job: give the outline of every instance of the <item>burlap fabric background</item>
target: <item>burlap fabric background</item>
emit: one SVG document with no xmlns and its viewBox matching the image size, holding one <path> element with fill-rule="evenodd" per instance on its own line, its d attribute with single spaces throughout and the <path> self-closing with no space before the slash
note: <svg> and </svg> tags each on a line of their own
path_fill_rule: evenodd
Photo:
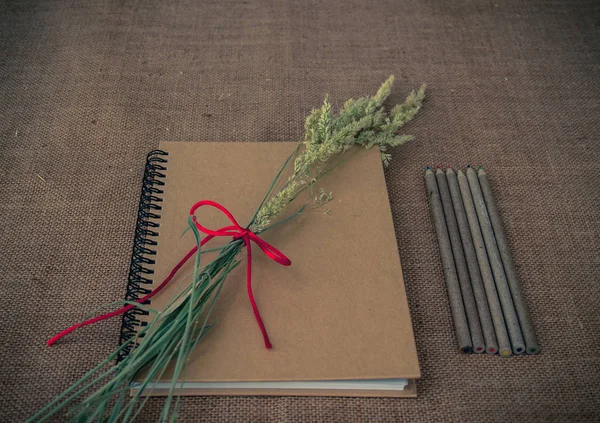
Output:
<svg viewBox="0 0 600 423">
<path fill-rule="evenodd" d="M 123 298 L 145 154 L 161 141 L 269 141 L 301 139 L 305 114 L 329 92 L 338 105 L 347 98 L 372 93 L 390 73 L 398 77 L 393 102 L 425 80 L 429 85 L 427 106 L 405 132 L 416 134 L 418 140 L 396 151 L 386 174 L 422 370 L 418 399 L 214 397 L 185 398 L 180 421 L 509 421 L 585 421 L 599 412 L 600 270 L 599 81 L 600 11 L 598 2 L 482 1 L 439 1 L 383 2 L 151 1 L 101 1 L 5 2 L 0 7 L 0 135 L 1 139 L 0 230 L 0 421 L 19 422 L 58 394 L 116 346 L 119 319 L 82 330 L 51 349 L 44 341 L 100 304 Z M 490 174 L 543 351 L 538 357 L 506 358 L 458 355 L 434 232 L 428 212 L 423 177 L 424 165 L 484 164 Z M 140 421 L 155 420 L 162 402 L 154 399 Z"/>
</svg>

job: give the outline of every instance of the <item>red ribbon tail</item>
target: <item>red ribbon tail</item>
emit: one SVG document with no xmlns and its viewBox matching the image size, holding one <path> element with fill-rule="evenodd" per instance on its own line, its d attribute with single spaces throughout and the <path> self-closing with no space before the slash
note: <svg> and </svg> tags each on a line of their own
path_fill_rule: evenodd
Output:
<svg viewBox="0 0 600 423">
<path fill-rule="evenodd" d="M 46 342 L 49 347 L 65 336 L 79 328 L 120 315 L 134 308 L 134 305 L 129 304 L 117 310 L 95 317 L 74 325 L 56 335 Z M 160 292 L 172 279 L 179 270 L 198 250 L 197 246 L 195 246 L 185 256 L 171 271 L 167 278 L 151 292 L 135 301 L 142 304 Z M 201 245 L 203 245 L 214 237 L 209 235 L 202 240 Z"/>
<path fill-rule="evenodd" d="M 252 264 L 251 245 L 250 240 L 246 237 L 244 240 L 246 245 L 247 253 L 247 289 L 250 302 L 257 322 L 261 331 L 266 349 L 271 349 L 272 345 L 269 339 L 269 337 L 259 312 L 253 293 L 251 281 L 251 262 Z"/>
</svg>

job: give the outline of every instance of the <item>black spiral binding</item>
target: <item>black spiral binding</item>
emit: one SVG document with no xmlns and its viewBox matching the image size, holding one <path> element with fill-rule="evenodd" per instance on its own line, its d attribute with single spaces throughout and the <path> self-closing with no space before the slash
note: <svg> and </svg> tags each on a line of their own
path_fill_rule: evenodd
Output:
<svg viewBox="0 0 600 423">
<path fill-rule="evenodd" d="M 125 299 L 129 301 L 135 301 L 152 291 L 144 286 L 152 284 L 151 276 L 155 271 L 150 267 L 156 263 L 150 256 L 156 255 L 156 251 L 152 247 L 156 246 L 159 225 L 156 221 L 161 218 L 160 214 L 163 190 L 166 166 L 168 153 L 161 150 L 153 150 L 147 156 L 138 211 L 127 289 Z M 138 317 L 148 315 L 147 311 L 138 308 L 134 308 L 123 314 L 119 345 L 137 336 L 137 331 L 142 323 Z M 131 341 L 118 355 L 117 362 L 123 360 L 139 343 Z M 147 304 L 147 301 L 141 304 Z"/>
</svg>

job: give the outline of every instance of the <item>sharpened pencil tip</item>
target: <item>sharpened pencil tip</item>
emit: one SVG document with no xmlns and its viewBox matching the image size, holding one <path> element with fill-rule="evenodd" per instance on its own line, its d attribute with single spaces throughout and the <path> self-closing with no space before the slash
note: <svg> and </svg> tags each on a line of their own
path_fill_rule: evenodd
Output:
<svg viewBox="0 0 600 423">
<path fill-rule="evenodd" d="M 472 166 L 469 164 L 467 164 L 467 168 L 470 168 Z"/>
<path fill-rule="evenodd" d="M 426 167 L 426 171 L 431 169 L 430 166 L 427 165 Z"/>
<path fill-rule="evenodd" d="M 478 172 L 480 170 L 483 170 L 483 166 L 481 165 L 480 164 L 477 168 Z"/>
</svg>

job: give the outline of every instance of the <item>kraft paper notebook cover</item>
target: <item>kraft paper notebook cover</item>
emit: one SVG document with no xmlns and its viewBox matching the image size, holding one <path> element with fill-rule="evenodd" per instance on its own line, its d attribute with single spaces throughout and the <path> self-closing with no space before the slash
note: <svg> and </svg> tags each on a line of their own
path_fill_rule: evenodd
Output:
<svg viewBox="0 0 600 423">
<path fill-rule="evenodd" d="M 333 192 L 333 200 L 319 208 L 308 208 L 296 218 L 262 234 L 262 238 L 290 258 L 292 265 L 286 268 L 270 260 L 257 248 L 252 249 L 252 274 L 254 294 L 273 347 L 270 351 L 265 348 L 247 296 L 244 265 L 238 266 L 226 281 L 209 321 L 217 323 L 194 351 L 186 372 L 183 395 L 326 395 L 353 396 L 416 396 L 415 380 L 420 377 L 417 356 L 392 219 L 379 152 L 374 149 L 358 152 L 321 180 L 318 186 Z M 161 282 L 175 265 L 195 245 L 191 232 L 182 236 L 190 207 L 199 200 L 214 200 L 228 209 L 242 226 L 249 221 L 282 164 L 296 147 L 296 143 L 210 143 L 187 143 L 165 142 L 160 144 L 160 151 L 149 156 L 144 183 L 127 299 L 141 296 L 138 288 L 149 289 Z M 166 289 L 151 300 L 151 308 L 161 310 L 183 279 L 194 268 L 191 259 Z M 218 211 L 203 209 L 197 212 L 198 221 L 206 227 L 215 229 L 230 224 Z M 138 311 L 124 317 L 122 339 L 134 336 L 137 325 L 149 318 Z M 170 379 L 168 374 L 155 384 L 149 395 L 164 395 Z M 308 194 L 300 197 L 288 207 L 290 214 L 311 199 Z M 222 237 L 210 241 L 206 248 L 231 241 Z M 151 243 L 140 249 L 144 239 Z"/>
</svg>

